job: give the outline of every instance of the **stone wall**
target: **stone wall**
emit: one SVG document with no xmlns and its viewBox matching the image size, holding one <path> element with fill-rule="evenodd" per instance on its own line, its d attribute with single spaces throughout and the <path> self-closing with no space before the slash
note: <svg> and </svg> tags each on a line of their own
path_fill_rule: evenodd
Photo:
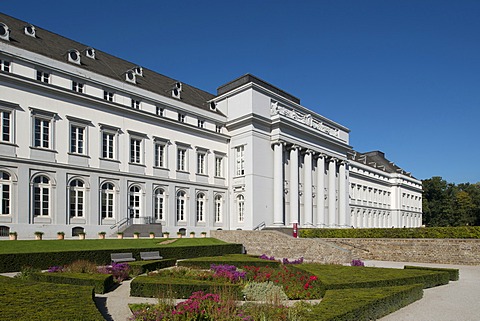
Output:
<svg viewBox="0 0 480 321">
<path fill-rule="evenodd" d="M 369 260 L 395 261 L 404 262 L 438 263 L 449 264 L 476 265 L 480 265 L 480 240 L 472 239 L 321 239 L 329 243 L 335 244 L 343 248 L 351 250 L 354 257 Z"/>
<path fill-rule="evenodd" d="M 227 242 L 243 244 L 248 254 L 257 255 L 265 254 L 269 256 L 273 256 L 278 259 L 286 258 L 291 259 L 296 259 L 303 257 L 306 262 L 315 262 L 329 264 L 335 264 L 350 263 L 352 259 L 351 251 L 340 247 L 332 243 L 319 239 L 296 239 L 291 236 L 286 235 L 277 231 L 230 231 L 216 230 L 210 232 L 210 236 Z"/>
</svg>

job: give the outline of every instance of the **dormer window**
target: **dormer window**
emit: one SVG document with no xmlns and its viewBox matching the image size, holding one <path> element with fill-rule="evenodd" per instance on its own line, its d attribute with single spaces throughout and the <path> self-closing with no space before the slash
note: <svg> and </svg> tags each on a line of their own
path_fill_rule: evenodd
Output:
<svg viewBox="0 0 480 321">
<path fill-rule="evenodd" d="M 76 64 L 80 64 L 80 52 L 78 50 L 72 49 L 68 51 L 68 61 Z"/>
<path fill-rule="evenodd" d="M 210 105 L 210 110 L 215 111 L 216 111 L 217 107 L 216 108 L 216 103 L 214 102 L 210 102 L 209 107 Z"/>
<path fill-rule="evenodd" d="M 95 59 L 95 49 L 94 49 L 90 47 L 89 47 L 85 49 L 85 54 L 88 58 Z"/>
<path fill-rule="evenodd" d="M 7 40 L 7 41 L 11 40 L 9 38 L 10 34 L 10 30 L 6 24 L 2 23 L 0 23 L 0 39 Z"/>
<path fill-rule="evenodd" d="M 178 82 L 176 82 L 172 90 L 172 97 L 179 99 L 181 98 L 181 94 L 180 94 L 182 90 L 182 83 Z"/>
<path fill-rule="evenodd" d="M 143 68 L 139 66 L 137 66 L 133 68 L 133 70 L 135 74 L 135 75 L 139 76 L 143 76 Z"/>
<path fill-rule="evenodd" d="M 126 75 L 126 81 L 133 83 L 136 83 L 136 76 L 134 71 L 132 70 L 128 70 L 125 75 Z"/>
<path fill-rule="evenodd" d="M 30 24 L 31 25 L 28 25 L 24 27 L 24 31 L 25 35 L 27 35 L 35 38 L 36 36 L 36 30 L 34 26 Z"/>
</svg>

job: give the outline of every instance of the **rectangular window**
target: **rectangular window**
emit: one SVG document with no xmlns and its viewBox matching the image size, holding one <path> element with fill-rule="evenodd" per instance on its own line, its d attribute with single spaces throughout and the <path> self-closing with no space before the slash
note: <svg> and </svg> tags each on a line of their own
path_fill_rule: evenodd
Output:
<svg viewBox="0 0 480 321">
<path fill-rule="evenodd" d="M 186 118 L 185 114 L 178 113 L 178 121 L 183 123 L 185 122 L 185 118 Z"/>
<path fill-rule="evenodd" d="M 197 155 L 197 173 L 200 174 L 206 174 L 206 170 L 205 168 L 206 162 L 205 164 L 206 154 L 203 152 L 198 152 Z"/>
<path fill-rule="evenodd" d="M 83 154 L 85 153 L 84 149 L 84 145 L 85 127 L 83 127 L 76 125 L 71 125 L 70 130 L 70 153 Z"/>
<path fill-rule="evenodd" d="M 0 121 L 1 141 L 4 142 L 11 142 L 11 112 L 5 111 L 0 111 L 1 120 Z"/>
<path fill-rule="evenodd" d="M 112 132 L 104 131 L 102 133 L 102 157 L 106 159 L 115 159 L 115 138 L 116 134 Z"/>
<path fill-rule="evenodd" d="M 204 128 L 204 120 L 200 120 L 199 118 L 198 123 L 198 127 L 200 128 Z"/>
<path fill-rule="evenodd" d="M 130 141 L 130 162 L 132 163 L 141 164 L 141 151 L 142 139 L 136 138 L 131 138 Z"/>
<path fill-rule="evenodd" d="M 180 148 L 178 148 L 177 153 L 177 170 L 180 171 L 186 171 L 186 149 Z"/>
<path fill-rule="evenodd" d="M 244 146 L 240 146 L 236 148 L 236 175 L 238 176 L 242 176 L 245 174 L 244 165 L 244 150 L 245 152 Z"/>
<path fill-rule="evenodd" d="M 221 125 L 216 125 L 215 131 L 218 133 L 221 133 L 222 127 Z"/>
<path fill-rule="evenodd" d="M 113 102 L 114 98 L 114 94 L 115 93 L 111 92 L 104 90 L 104 100 L 106 100 L 112 102 Z"/>
<path fill-rule="evenodd" d="M 223 177 L 222 162 L 222 157 L 218 156 L 216 156 L 215 159 L 215 176 L 218 177 Z"/>
<path fill-rule="evenodd" d="M 84 93 L 84 85 L 83 83 L 75 82 L 77 81 L 72 81 L 72 90 L 79 93 Z"/>
<path fill-rule="evenodd" d="M 1 70 L 5 72 L 10 72 L 10 63 L 11 62 L 0 59 L 0 70 Z"/>
<path fill-rule="evenodd" d="M 37 70 L 36 78 L 37 80 L 42 82 L 49 83 L 50 81 L 50 74 L 47 72 L 45 72 Z"/>
<path fill-rule="evenodd" d="M 51 120 L 44 119 L 36 117 L 34 119 L 34 136 L 33 145 L 34 147 L 45 148 L 51 148 L 50 145 L 50 135 L 51 127 L 50 129 L 51 121 Z"/>
<path fill-rule="evenodd" d="M 164 117 L 164 108 L 163 108 L 156 106 L 156 114 L 159 116 Z"/>
<path fill-rule="evenodd" d="M 154 158 L 155 156 L 154 162 L 154 166 L 157 167 L 165 168 L 166 167 L 165 160 L 165 148 L 166 148 L 165 144 L 161 143 L 155 143 L 154 150 Z"/>
<path fill-rule="evenodd" d="M 140 109 L 140 100 L 131 99 L 131 107 L 134 109 Z"/>
</svg>

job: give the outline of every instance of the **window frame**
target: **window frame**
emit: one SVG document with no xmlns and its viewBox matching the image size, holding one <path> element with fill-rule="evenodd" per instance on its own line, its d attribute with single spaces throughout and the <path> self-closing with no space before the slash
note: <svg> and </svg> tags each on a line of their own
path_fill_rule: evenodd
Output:
<svg viewBox="0 0 480 321">
<path fill-rule="evenodd" d="M 3 59 L 0 59 L 0 70 L 7 73 L 11 73 L 11 61 Z"/>
<path fill-rule="evenodd" d="M 177 171 L 184 172 L 188 172 L 188 166 L 187 168 L 188 162 L 188 148 L 181 146 L 177 146 Z"/>
<path fill-rule="evenodd" d="M 236 147 L 235 148 L 235 170 L 236 176 L 244 176 L 245 174 L 245 145 L 241 145 Z"/>
<path fill-rule="evenodd" d="M 154 137 L 154 147 L 153 145 L 154 151 L 153 155 L 154 159 L 154 167 L 158 168 L 167 169 L 168 169 L 168 146 L 170 143 L 169 141 L 158 137 Z M 162 147 L 162 152 L 160 153 L 159 151 L 159 147 Z"/>
<path fill-rule="evenodd" d="M 57 114 L 53 112 L 45 111 L 30 107 L 31 115 L 31 128 L 32 132 L 31 139 L 31 147 L 36 149 L 49 150 L 55 150 L 55 121 L 57 117 Z M 48 128 L 47 138 L 45 141 L 45 124 L 48 124 L 47 128 Z M 37 131 L 37 125 L 39 126 L 39 131 Z M 47 146 L 45 146 L 45 142 L 48 142 Z M 37 132 L 39 136 L 37 140 Z M 42 122 L 38 124 L 37 121 Z"/>
<path fill-rule="evenodd" d="M 110 102 L 114 102 L 115 93 L 112 91 L 110 91 L 106 89 L 104 89 L 103 92 L 103 99 L 106 101 Z"/>
<path fill-rule="evenodd" d="M 13 183 L 13 179 L 12 174 L 7 171 L 0 169 L 0 217 L 12 216 L 12 199 L 13 195 L 12 191 Z M 8 179 L 4 178 L 8 175 Z"/>
<path fill-rule="evenodd" d="M 156 221 L 165 221 L 166 205 L 166 191 L 164 187 L 156 187 L 155 189 L 154 187 L 153 198 L 153 217 L 154 217 Z"/>
<path fill-rule="evenodd" d="M 204 192 L 198 192 L 196 196 L 196 222 L 199 223 L 205 223 L 206 221 L 206 201 L 206 196 Z"/>
<path fill-rule="evenodd" d="M 216 194 L 214 200 L 214 219 L 215 223 L 222 223 L 223 219 L 223 196 L 220 194 Z"/>
<path fill-rule="evenodd" d="M 116 203 L 117 195 L 117 185 L 110 181 L 105 181 L 100 184 L 100 203 L 99 201 L 100 209 L 100 217 L 102 220 L 109 219 L 116 219 L 117 209 Z M 113 187 L 110 189 L 104 188 L 102 187 L 107 185 L 111 185 Z"/>
<path fill-rule="evenodd" d="M 183 189 L 176 191 L 176 198 L 175 196 L 176 202 L 176 221 L 179 222 L 187 222 L 187 193 Z"/>
<path fill-rule="evenodd" d="M 72 91 L 79 93 L 84 93 L 85 85 L 86 84 L 75 80 L 72 80 L 72 85 L 71 87 Z"/>
<path fill-rule="evenodd" d="M 31 198 L 32 208 L 32 217 L 37 218 L 51 218 L 53 215 L 53 207 L 52 209 L 53 199 L 52 201 L 53 195 L 52 196 L 53 189 L 52 178 L 47 175 L 43 173 L 39 173 L 32 177 L 32 183 L 31 187 L 32 189 Z M 36 180 L 42 178 L 46 178 L 48 181 L 48 183 L 42 182 L 36 182 Z M 39 211 L 37 215 L 37 213 L 37 202 Z M 39 193 L 38 198 L 37 193 Z M 45 196 L 47 198 L 45 201 Z"/>
<path fill-rule="evenodd" d="M 224 160 L 224 156 L 216 154 L 215 157 L 215 177 L 222 178 L 224 177 L 223 162 L 224 164 L 223 158 Z"/>
<path fill-rule="evenodd" d="M 51 73 L 46 71 L 40 70 L 36 70 L 36 80 L 41 82 L 50 84 L 51 82 Z"/>
<path fill-rule="evenodd" d="M 119 128 L 103 124 L 99 124 L 100 130 L 100 159 L 111 161 L 118 161 L 118 147 L 120 130 Z M 104 137 L 105 135 L 112 136 L 111 143 L 109 138 L 106 146 Z M 110 156 L 111 153 L 111 158 Z"/>
<path fill-rule="evenodd" d="M 237 203 L 236 206 L 237 212 L 236 210 L 237 216 L 237 218 L 239 223 L 244 223 L 245 217 L 245 198 L 243 194 L 239 194 L 236 198 Z"/>
<path fill-rule="evenodd" d="M 196 158 L 197 162 L 196 174 L 201 175 L 207 175 L 208 171 L 207 167 L 208 161 L 208 151 L 201 149 L 197 149 Z"/>
<path fill-rule="evenodd" d="M 69 215 L 69 219 L 77 219 L 81 218 L 82 219 L 86 218 L 86 213 L 87 205 L 86 207 L 87 188 L 86 183 L 83 179 L 76 177 L 69 182 L 68 187 L 68 200 L 69 208 L 68 206 Z M 73 186 L 72 184 L 77 181 L 83 184 L 80 188 L 78 185 Z M 81 202 L 77 201 L 81 198 Z M 78 215 L 80 211 L 82 215 Z M 73 216 L 72 213 L 73 209 L 74 214 Z M 79 211 L 79 206 L 81 208 Z M 72 207 L 73 204 L 73 208 Z"/>
</svg>

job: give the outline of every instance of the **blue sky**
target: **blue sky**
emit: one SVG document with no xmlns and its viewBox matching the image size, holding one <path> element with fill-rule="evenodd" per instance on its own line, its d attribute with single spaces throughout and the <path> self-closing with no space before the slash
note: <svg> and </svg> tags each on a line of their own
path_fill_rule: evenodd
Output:
<svg viewBox="0 0 480 321">
<path fill-rule="evenodd" d="M 426 0 L 378 1 L 339 0 L 325 1 L 207 1 L 61 1 L 0 1 L 2 12 L 143 66 L 215 94 L 217 87 L 246 73 L 251 73 L 300 98 L 301 104 L 351 129 L 350 144 L 358 151 L 382 150 L 387 158 L 420 179 L 441 176 L 449 182 L 480 182 L 479 149 L 480 93 L 480 0 L 430 1 Z"/>
</svg>

